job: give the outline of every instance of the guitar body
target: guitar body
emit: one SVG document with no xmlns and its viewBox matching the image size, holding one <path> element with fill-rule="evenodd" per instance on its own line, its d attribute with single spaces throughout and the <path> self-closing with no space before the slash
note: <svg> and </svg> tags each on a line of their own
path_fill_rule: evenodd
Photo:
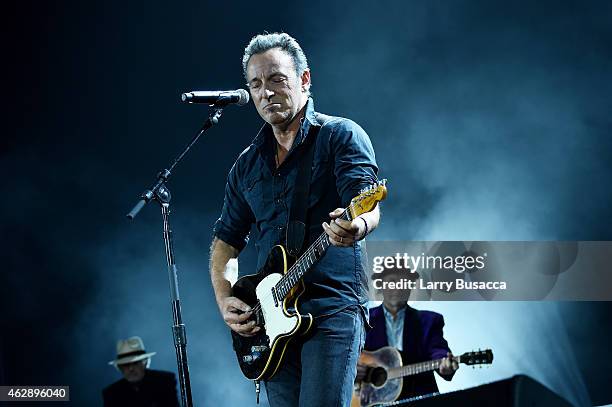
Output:
<svg viewBox="0 0 612 407">
<path fill-rule="evenodd" d="M 362 351 L 358 363 L 366 366 L 371 367 L 365 379 L 355 391 L 351 403 L 351 407 L 365 407 L 395 401 L 399 396 L 402 390 L 402 378 L 387 378 L 387 371 L 392 368 L 397 368 L 402 366 L 402 360 L 400 352 L 396 349 L 392 347 L 385 347 L 375 351 Z"/>
<path fill-rule="evenodd" d="M 351 407 L 366 407 L 393 402 L 398 399 L 402 391 L 403 377 L 410 376 L 433 371 L 439 368 L 444 359 L 431 360 L 402 366 L 401 355 L 397 349 L 387 346 L 372 352 L 362 351 L 358 363 L 368 368 L 365 377 L 362 382 L 356 384 L 355 389 L 351 403 Z M 491 364 L 493 360 L 493 354 L 491 349 L 468 352 L 453 358 L 456 362 L 469 365 L 484 364 Z"/>
<path fill-rule="evenodd" d="M 304 289 L 303 282 L 299 282 L 284 299 L 276 299 L 272 293 L 273 289 L 289 268 L 289 259 L 285 249 L 279 245 L 272 247 L 265 265 L 258 273 L 240 278 L 233 286 L 233 295 L 253 308 L 259 308 L 253 317 L 261 328 L 256 335 L 249 337 L 242 336 L 231 330 L 233 347 L 243 374 L 250 380 L 263 380 L 271 378 L 276 372 L 281 362 L 286 348 L 289 342 L 294 336 L 306 334 L 312 326 L 313 319 L 311 314 L 301 315 L 298 310 L 298 300 Z"/>
</svg>

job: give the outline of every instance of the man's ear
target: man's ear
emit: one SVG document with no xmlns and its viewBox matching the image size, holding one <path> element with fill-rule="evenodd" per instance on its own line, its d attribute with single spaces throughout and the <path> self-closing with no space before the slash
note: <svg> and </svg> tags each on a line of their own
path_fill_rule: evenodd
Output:
<svg viewBox="0 0 612 407">
<path fill-rule="evenodd" d="M 301 82 L 302 90 L 307 92 L 310 88 L 311 84 L 311 74 L 309 69 L 305 69 L 301 77 Z"/>
</svg>

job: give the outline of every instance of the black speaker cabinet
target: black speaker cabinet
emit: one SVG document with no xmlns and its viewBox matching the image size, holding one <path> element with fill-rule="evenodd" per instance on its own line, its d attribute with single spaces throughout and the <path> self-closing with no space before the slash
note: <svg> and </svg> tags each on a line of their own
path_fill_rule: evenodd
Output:
<svg viewBox="0 0 612 407">
<path fill-rule="evenodd" d="M 540 383 L 525 375 L 517 375 L 507 379 L 475 387 L 453 392 L 446 393 L 418 400 L 407 400 L 403 402 L 395 403 L 393 405 L 417 407 L 459 406 L 526 407 L 571 407 L 570 403 Z"/>
</svg>

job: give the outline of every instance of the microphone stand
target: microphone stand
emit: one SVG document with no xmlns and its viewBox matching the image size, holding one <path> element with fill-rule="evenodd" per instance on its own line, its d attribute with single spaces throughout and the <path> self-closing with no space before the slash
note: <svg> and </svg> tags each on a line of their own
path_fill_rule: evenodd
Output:
<svg viewBox="0 0 612 407">
<path fill-rule="evenodd" d="M 150 189 L 145 190 L 139 201 L 126 216 L 132 220 L 149 201 L 153 200 L 160 204 L 163 223 L 163 236 L 167 263 L 172 305 L 173 323 L 172 329 L 176 354 L 182 403 L 183 407 L 193 407 L 186 348 L 187 342 L 185 325 L 182 320 L 180 299 L 178 287 L 177 267 L 175 261 L 172 233 L 169 220 L 171 194 L 166 184 L 174 169 L 191 148 L 206 131 L 220 121 L 225 100 L 213 105 L 214 109 L 198 132 L 168 169 L 163 169 L 158 173 L 157 180 Z"/>
</svg>

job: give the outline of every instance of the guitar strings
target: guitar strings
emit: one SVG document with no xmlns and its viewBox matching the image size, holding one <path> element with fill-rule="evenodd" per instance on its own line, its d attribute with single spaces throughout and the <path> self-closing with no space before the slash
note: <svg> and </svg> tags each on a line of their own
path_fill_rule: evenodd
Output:
<svg viewBox="0 0 612 407">
<path fill-rule="evenodd" d="M 314 249 L 309 248 L 294 264 L 287 272 L 275 285 L 275 289 L 282 283 L 287 280 L 285 278 L 291 274 L 295 273 L 296 265 L 299 264 L 306 255 L 310 255 Z M 312 245 L 313 248 L 315 244 L 322 243 L 322 238 L 324 238 L 325 233 L 322 233 Z M 259 300 L 256 306 L 252 308 L 252 312 L 258 312 L 261 308 L 261 300 Z M 270 298 L 273 294 L 267 294 L 261 299 L 266 299 Z M 284 302 L 284 297 L 283 300 Z"/>
<path fill-rule="evenodd" d="M 322 239 L 324 239 L 327 235 L 324 231 L 313 243 L 298 259 L 289 269 L 285 275 L 275 284 L 275 288 L 286 281 L 286 280 L 291 274 L 295 273 L 295 269 L 297 268 L 299 263 L 303 260 L 304 257 L 313 253 L 317 244 L 322 243 Z M 258 312 L 261 308 L 261 300 L 259 300 L 256 306 L 252 308 L 251 312 Z M 353 206 L 352 202 L 349 207 L 345 209 L 340 217 L 344 217 L 345 215 L 349 215 L 349 208 Z M 271 297 L 271 294 L 265 294 L 267 295 L 261 299 L 267 299 Z M 280 301 L 284 301 L 284 297 L 283 299 Z M 288 290 L 291 291 L 291 289 Z"/>
<path fill-rule="evenodd" d="M 328 238 L 327 234 L 324 231 L 303 254 L 296 261 L 289 269 L 285 275 L 275 284 L 274 288 L 276 289 L 282 281 L 284 283 L 291 275 L 295 273 L 295 270 L 306 255 L 311 255 L 317 243 L 323 243 L 320 241 L 324 238 Z M 354 209 L 354 204 L 351 200 L 349 207 L 345 208 L 340 218 L 345 218 L 345 220 L 351 220 L 349 209 Z M 262 309 L 261 308 L 261 299 L 256 302 L 258 303 L 250 310 L 254 313 Z M 270 298 L 272 294 L 266 294 L 262 299 L 266 299 Z M 295 284 L 294 282 L 289 290 L 285 295 L 289 293 Z M 285 300 L 284 295 L 281 302 Z M 380 182 L 375 183 L 379 184 Z M 384 186 L 384 180 L 383 183 Z"/>
</svg>

